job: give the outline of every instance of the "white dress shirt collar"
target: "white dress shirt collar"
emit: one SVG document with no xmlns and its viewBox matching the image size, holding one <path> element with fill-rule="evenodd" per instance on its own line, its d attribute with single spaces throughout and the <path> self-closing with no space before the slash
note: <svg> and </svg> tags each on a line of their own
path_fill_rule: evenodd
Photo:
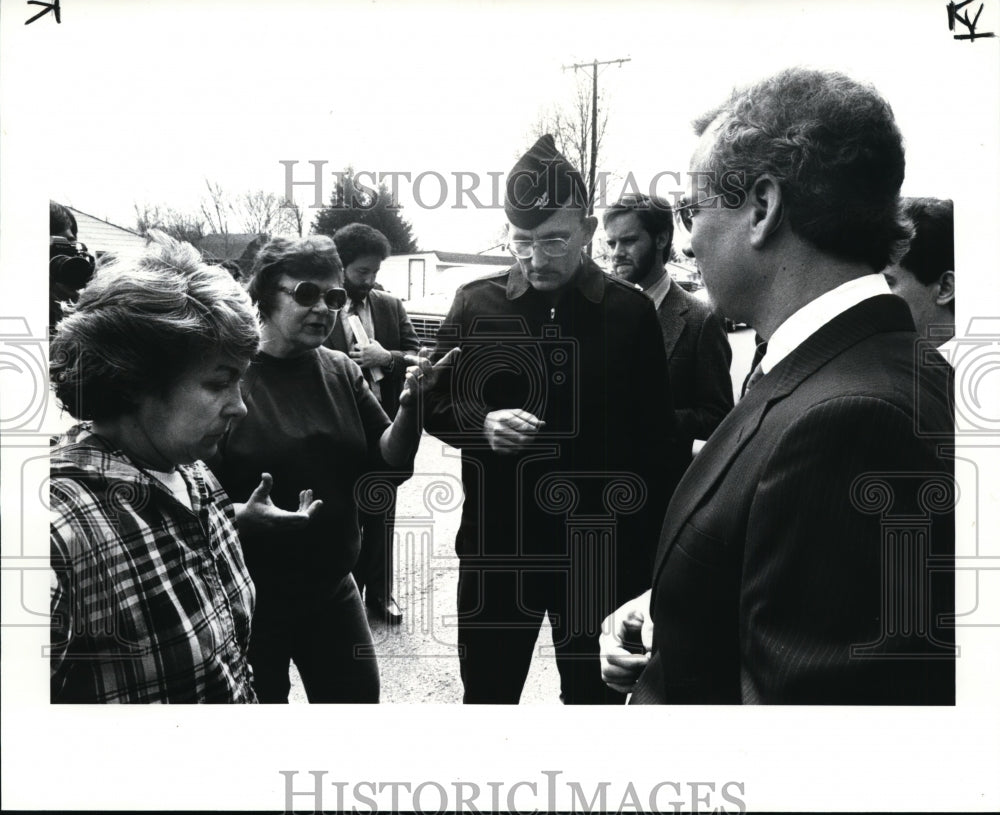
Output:
<svg viewBox="0 0 1000 815">
<path fill-rule="evenodd" d="M 658 311 L 672 284 L 670 276 L 661 265 L 658 275 L 656 268 L 649 274 L 636 284 L 648 296 L 653 300 L 655 307 Z"/>
<path fill-rule="evenodd" d="M 808 303 L 790 316 L 777 328 L 768 341 L 767 351 L 761 362 L 762 371 L 766 375 L 783 359 L 823 326 L 844 312 L 865 300 L 892 292 L 883 274 L 876 273 L 853 279 L 827 292 Z"/>
</svg>

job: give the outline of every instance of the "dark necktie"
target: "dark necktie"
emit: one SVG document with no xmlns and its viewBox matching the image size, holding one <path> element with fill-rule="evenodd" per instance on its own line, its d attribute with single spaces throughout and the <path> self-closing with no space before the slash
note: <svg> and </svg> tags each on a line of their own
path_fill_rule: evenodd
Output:
<svg viewBox="0 0 1000 815">
<path fill-rule="evenodd" d="M 752 362 L 752 370 L 744 381 L 741 393 L 741 397 L 746 395 L 750 388 L 754 386 L 758 380 L 765 375 L 762 366 L 762 360 L 766 353 L 767 349 L 767 342 L 761 340 L 756 347 Z"/>
</svg>

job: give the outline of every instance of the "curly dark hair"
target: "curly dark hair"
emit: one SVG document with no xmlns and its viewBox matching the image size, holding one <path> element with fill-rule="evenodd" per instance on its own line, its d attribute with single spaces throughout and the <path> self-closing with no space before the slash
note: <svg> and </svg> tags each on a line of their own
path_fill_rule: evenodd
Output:
<svg viewBox="0 0 1000 815">
<path fill-rule="evenodd" d="M 606 209 L 603 215 L 603 223 L 606 228 L 611 219 L 628 212 L 635 212 L 643 229 L 653 238 L 660 234 L 666 234 L 666 243 L 663 249 L 661 258 L 665 263 L 670 257 L 672 240 L 674 228 L 673 211 L 670 203 L 660 197 L 651 197 L 640 193 L 625 195 Z"/>
<path fill-rule="evenodd" d="M 165 394 L 189 365 L 215 350 L 248 360 L 259 350 L 260 332 L 257 316 L 246 292 L 225 269 L 205 264 L 197 250 L 155 231 L 150 233 L 150 243 L 139 257 L 126 257 L 102 266 L 81 293 L 78 302 L 68 307 L 68 315 L 58 323 L 50 348 L 50 377 L 60 403 L 78 420 L 103 420 L 125 415 L 135 408 L 137 394 Z"/>
<path fill-rule="evenodd" d="M 905 169 L 903 141 L 889 104 L 872 88 L 839 73 L 793 67 L 732 94 L 728 101 L 698 118 L 693 125 L 698 136 L 717 123 L 716 138 L 708 162 L 709 185 L 723 195 L 724 206 L 740 206 L 759 177 L 768 173 L 779 180 L 785 205 L 784 216 L 796 234 L 823 251 L 842 259 L 864 262 L 877 272 L 901 256 L 911 235 L 911 228 L 901 210 L 899 192 Z"/>
<path fill-rule="evenodd" d="M 278 282 L 283 273 L 297 279 L 320 278 L 332 275 L 342 280 L 343 266 L 336 245 L 330 237 L 323 235 L 312 235 L 301 238 L 295 238 L 278 236 L 271 239 L 260 249 L 252 265 L 248 285 L 249 294 L 258 307 L 263 317 L 269 317 L 274 309 L 276 299 Z"/>
<path fill-rule="evenodd" d="M 904 211 L 914 224 L 915 232 L 908 251 L 898 263 L 908 270 L 924 285 L 930 285 L 939 281 L 943 273 L 954 270 L 954 226 L 953 203 L 950 199 L 925 198 L 907 198 L 903 200 Z"/>
<path fill-rule="evenodd" d="M 333 238 L 342 262 L 345 268 L 358 258 L 371 255 L 376 256 L 383 260 L 391 254 L 392 250 L 391 244 L 382 232 L 368 225 L 359 223 L 353 223 L 340 228 L 334 233 Z"/>
</svg>

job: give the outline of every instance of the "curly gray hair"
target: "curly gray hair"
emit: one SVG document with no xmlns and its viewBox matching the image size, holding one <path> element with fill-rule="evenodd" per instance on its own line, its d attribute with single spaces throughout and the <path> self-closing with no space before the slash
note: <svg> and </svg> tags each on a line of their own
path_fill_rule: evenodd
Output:
<svg viewBox="0 0 1000 815">
<path fill-rule="evenodd" d="M 693 125 L 698 136 L 717 123 L 716 138 L 707 166 L 708 182 L 715 192 L 722 193 L 724 206 L 738 206 L 744 201 L 758 178 L 767 173 L 779 179 L 785 203 L 785 215 L 794 232 L 818 248 L 842 259 L 864 262 L 876 272 L 902 256 L 913 231 L 901 208 L 899 193 L 905 170 L 904 144 L 889 104 L 874 89 L 839 73 L 796 68 L 788 69 L 744 89 L 734 91 L 729 100 L 698 118 Z"/>
</svg>

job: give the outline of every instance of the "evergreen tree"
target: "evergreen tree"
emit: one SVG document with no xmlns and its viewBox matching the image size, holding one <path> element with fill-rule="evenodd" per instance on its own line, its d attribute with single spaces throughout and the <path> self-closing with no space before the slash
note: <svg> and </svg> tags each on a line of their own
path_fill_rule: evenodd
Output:
<svg viewBox="0 0 1000 815">
<path fill-rule="evenodd" d="M 412 233 L 412 226 L 401 215 L 399 206 L 395 205 L 390 192 L 383 182 L 375 190 L 356 180 L 353 169 L 348 167 L 336 180 L 329 205 L 319 212 L 312 226 L 313 233 L 332 236 L 339 228 L 352 223 L 363 223 L 381 231 L 388 238 L 394 254 L 412 253 L 418 251 L 417 243 Z"/>
</svg>

